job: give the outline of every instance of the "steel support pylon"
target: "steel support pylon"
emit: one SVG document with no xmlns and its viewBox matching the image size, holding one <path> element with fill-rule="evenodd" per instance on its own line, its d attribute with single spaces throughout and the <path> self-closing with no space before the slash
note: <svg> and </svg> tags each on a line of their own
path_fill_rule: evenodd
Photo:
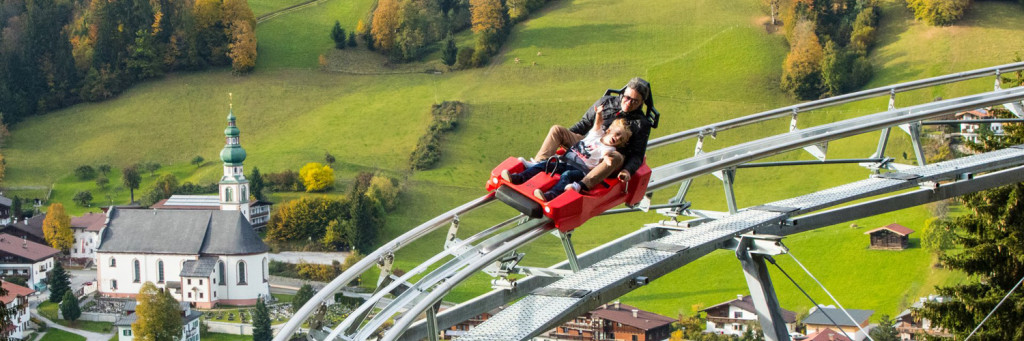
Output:
<svg viewBox="0 0 1024 341">
<path fill-rule="evenodd" d="M 754 308 L 766 340 L 771 341 L 790 341 L 791 339 L 766 265 L 765 259 L 773 255 L 784 254 L 789 250 L 781 243 L 782 237 L 766 235 L 750 235 L 739 236 L 736 241 L 736 256 L 740 260 L 751 297 L 753 301 Z"/>
</svg>

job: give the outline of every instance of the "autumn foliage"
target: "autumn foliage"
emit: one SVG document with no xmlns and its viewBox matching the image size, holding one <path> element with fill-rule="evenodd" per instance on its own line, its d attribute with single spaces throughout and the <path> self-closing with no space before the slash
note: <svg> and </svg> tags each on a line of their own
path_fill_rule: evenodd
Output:
<svg viewBox="0 0 1024 341">
<path fill-rule="evenodd" d="M 50 246 L 58 250 L 68 250 L 73 246 L 74 242 L 73 232 L 70 227 L 70 217 L 66 212 L 62 203 L 54 203 L 49 206 L 46 217 L 43 222 L 42 227 L 45 239 Z"/>
</svg>

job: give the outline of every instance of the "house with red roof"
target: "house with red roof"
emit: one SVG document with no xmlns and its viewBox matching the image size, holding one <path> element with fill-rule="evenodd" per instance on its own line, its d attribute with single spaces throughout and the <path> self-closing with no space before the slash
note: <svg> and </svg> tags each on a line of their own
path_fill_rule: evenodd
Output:
<svg viewBox="0 0 1024 341">
<path fill-rule="evenodd" d="M 957 120 L 984 120 L 997 118 L 989 109 L 982 108 L 974 110 L 957 113 L 955 116 Z M 978 123 L 960 123 L 960 136 L 967 140 L 977 143 L 978 141 L 978 134 L 980 134 L 985 125 Z M 987 125 L 989 131 L 994 135 L 1004 135 L 1004 131 L 1001 123 L 991 123 Z"/>
<path fill-rule="evenodd" d="M 29 325 L 30 312 L 29 311 L 28 296 L 36 291 L 7 281 L 1 281 L 0 285 L 7 292 L 6 295 L 0 296 L 0 302 L 12 312 L 7 321 L 3 321 L 4 330 L 2 332 L 12 339 L 22 340 L 26 334 L 25 332 Z"/>
<path fill-rule="evenodd" d="M 664 340 L 669 338 L 671 324 L 675 319 L 639 309 L 617 301 L 613 303 L 603 305 L 596 309 L 565 323 L 535 339 L 536 340 L 634 340 L 639 341 Z"/>
<path fill-rule="evenodd" d="M 26 283 L 31 283 L 32 288 L 39 289 L 44 287 L 43 281 L 46 276 L 46 272 L 54 267 L 54 257 L 61 252 L 46 245 L 30 241 L 26 238 L 21 238 L 5 233 L 0 233 L 0 276 L 6 277 L 13 276 L 21 277 L 26 279 Z"/>
<path fill-rule="evenodd" d="M 96 213 L 90 212 L 78 217 L 71 217 L 70 226 L 73 232 L 74 239 L 74 243 L 71 249 L 70 257 L 81 262 L 95 259 L 96 254 L 96 250 L 99 244 L 99 233 L 107 223 L 107 215 L 103 213 Z"/>
<path fill-rule="evenodd" d="M 707 325 L 704 333 L 726 334 L 739 336 L 743 335 L 746 331 L 759 323 L 757 317 L 752 298 L 750 295 L 737 295 L 736 299 L 721 303 L 702 310 L 707 314 Z M 783 318 L 786 324 L 788 333 L 795 332 L 796 313 L 792 311 L 781 309 Z"/>
<path fill-rule="evenodd" d="M 901 250 L 908 248 L 909 242 L 909 235 L 915 231 L 899 224 L 894 223 L 865 232 L 864 234 L 870 235 L 870 249 Z"/>
<path fill-rule="evenodd" d="M 853 341 L 841 333 L 836 331 L 832 329 L 824 329 L 819 332 L 809 334 L 803 341 Z"/>
</svg>

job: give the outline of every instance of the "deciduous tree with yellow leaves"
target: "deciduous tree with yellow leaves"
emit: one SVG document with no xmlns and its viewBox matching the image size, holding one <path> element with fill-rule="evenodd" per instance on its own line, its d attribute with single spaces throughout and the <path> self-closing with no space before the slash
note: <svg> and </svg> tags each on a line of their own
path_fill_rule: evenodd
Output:
<svg viewBox="0 0 1024 341">
<path fill-rule="evenodd" d="M 44 237 L 48 244 L 54 248 L 60 250 L 68 250 L 73 246 L 74 240 L 73 233 L 70 227 L 70 218 L 65 211 L 64 206 L 60 203 L 55 203 L 50 205 L 47 211 L 47 215 L 43 222 L 43 227 Z"/>
<path fill-rule="evenodd" d="M 136 309 L 137 320 L 131 325 L 135 340 L 144 341 L 173 341 L 179 339 L 182 334 L 182 320 L 178 303 L 170 293 L 157 287 L 151 282 L 146 281 L 142 287 L 136 299 L 138 303 Z"/>
<path fill-rule="evenodd" d="M 319 192 L 331 188 L 334 183 L 334 170 L 329 166 L 314 162 L 307 164 L 301 168 L 299 173 L 307 192 Z"/>
</svg>

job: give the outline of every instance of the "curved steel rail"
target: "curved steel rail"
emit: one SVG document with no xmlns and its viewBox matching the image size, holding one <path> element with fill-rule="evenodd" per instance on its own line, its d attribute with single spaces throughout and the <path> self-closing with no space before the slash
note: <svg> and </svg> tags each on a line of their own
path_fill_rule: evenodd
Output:
<svg viewBox="0 0 1024 341">
<path fill-rule="evenodd" d="M 648 192 L 654 191 L 680 181 L 805 146 L 937 116 L 947 113 L 1021 100 L 1024 96 L 1024 91 L 1019 88 L 919 105 L 779 135 L 718 150 L 656 168 Z M 1024 69 L 1024 63 L 1014 63 L 876 88 L 816 101 L 808 102 L 759 113 L 679 132 L 651 140 L 647 148 L 652 149 L 689 139 L 786 116 L 805 111 L 823 108 L 874 97 L 950 83 Z M 274 341 L 285 341 L 313 311 L 321 303 L 342 286 L 350 282 L 370 268 L 376 261 L 446 224 L 459 215 L 472 211 L 492 201 L 493 195 L 488 195 L 469 202 L 423 223 L 377 249 L 326 285 L 281 328 Z M 428 276 L 432 278 L 425 287 L 437 285 L 429 294 L 414 295 L 417 302 L 387 334 L 392 339 L 398 337 L 413 321 L 417 315 L 436 302 L 455 285 L 492 261 L 502 253 L 497 250 L 512 249 L 518 246 L 514 241 L 528 242 L 533 238 L 517 239 L 504 243 L 481 257 L 466 259 L 456 265 L 447 266 L 444 275 Z M 408 274 L 373 298 L 378 299 L 415 274 Z M 445 251 L 427 261 L 431 265 L 450 253 Z M 393 302 L 385 309 L 393 314 L 401 305 Z M 383 324 L 383 320 L 377 316 L 367 326 Z M 330 336 L 334 337 L 348 325 L 339 325 Z M 357 336 L 365 337 L 377 327 L 359 332 Z M 523 236 L 541 232 L 541 228 L 528 231 Z M 427 263 L 416 268 L 419 274 L 427 268 Z M 360 309 L 371 309 L 377 303 L 368 301 L 369 307 Z"/>
<path fill-rule="evenodd" d="M 378 259 L 403 247 L 409 243 L 416 240 L 449 222 L 457 216 L 477 209 L 494 200 L 493 195 L 487 195 L 471 201 L 436 217 L 412 229 L 382 246 L 352 266 L 330 282 L 313 296 L 307 303 L 297 310 L 293 317 L 284 325 L 274 337 L 274 341 L 287 341 L 291 336 L 320 303 L 324 301 L 342 286 L 348 284 L 375 264 Z"/>
<path fill-rule="evenodd" d="M 678 142 L 697 137 L 715 134 L 719 132 L 783 117 L 797 113 L 839 105 L 871 98 L 919 89 L 989 76 L 997 76 L 1004 73 L 1024 70 L 1024 62 L 1018 62 L 929 78 L 870 89 L 808 102 L 801 103 L 728 120 L 682 131 L 650 140 L 648 144 L 648 150 L 661 147 Z"/>
</svg>

